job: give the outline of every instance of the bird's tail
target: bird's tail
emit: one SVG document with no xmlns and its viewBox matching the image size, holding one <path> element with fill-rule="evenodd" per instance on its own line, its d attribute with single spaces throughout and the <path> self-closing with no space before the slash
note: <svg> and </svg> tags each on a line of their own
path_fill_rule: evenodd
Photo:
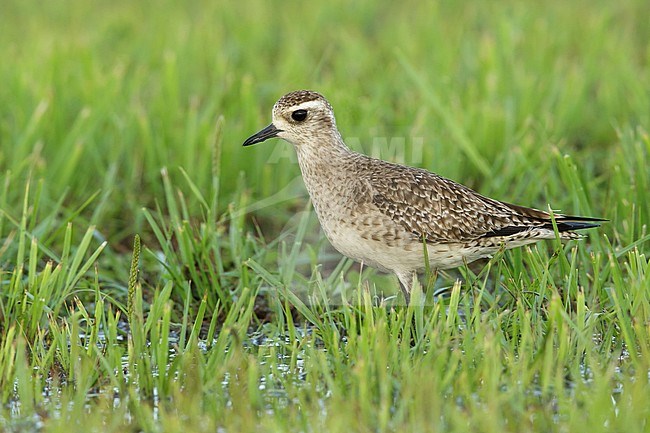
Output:
<svg viewBox="0 0 650 433">
<path fill-rule="evenodd" d="M 599 227 L 603 223 L 608 221 L 607 219 L 588 217 L 560 215 L 555 217 L 555 221 L 559 232 L 564 232 L 585 229 Z M 554 228 L 551 221 L 547 222 L 549 230 Z"/>
</svg>

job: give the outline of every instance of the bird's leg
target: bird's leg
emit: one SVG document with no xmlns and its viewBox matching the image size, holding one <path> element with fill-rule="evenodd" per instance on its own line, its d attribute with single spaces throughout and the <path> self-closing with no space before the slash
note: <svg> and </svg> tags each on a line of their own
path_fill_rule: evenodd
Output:
<svg viewBox="0 0 650 433">
<path fill-rule="evenodd" d="M 411 292 L 413 288 L 413 283 L 417 275 L 415 272 L 395 272 L 396 275 L 401 284 L 402 291 L 404 295 L 407 306 L 410 302 L 410 298 Z"/>
</svg>

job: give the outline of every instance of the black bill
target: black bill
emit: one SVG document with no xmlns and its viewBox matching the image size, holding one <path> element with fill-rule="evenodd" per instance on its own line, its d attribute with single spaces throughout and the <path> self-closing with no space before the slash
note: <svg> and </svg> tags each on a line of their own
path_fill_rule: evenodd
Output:
<svg viewBox="0 0 650 433">
<path fill-rule="evenodd" d="M 242 146 L 247 146 L 262 142 L 268 139 L 275 137 L 283 130 L 277 129 L 272 123 L 265 128 L 245 140 Z"/>
</svg>

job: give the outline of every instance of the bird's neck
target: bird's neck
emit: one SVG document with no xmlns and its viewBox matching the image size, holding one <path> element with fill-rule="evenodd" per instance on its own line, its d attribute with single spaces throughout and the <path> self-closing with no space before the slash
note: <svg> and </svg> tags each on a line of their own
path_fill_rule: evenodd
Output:
<svg viewBox="0 0 650 433">
<path fill-rule="evenodd" d="M 298 160 L 305 185 L 314 202 L 318 202 L 320 197 L 327 194 L 332 184 L 340 184 L 342 179 L 346 178 L 346 174 L 349 170 L 351 159 L 354 154 L 345 144 L 338 133 L 330 137 L 323 137 L 319 140 L 315 140 L 305 145 L 297 145 L 296 148 Z"/>
<path fill-rule="evenodd" d="M 295 145 L 298 159 L 301 168 L 311 166 L 317 166 L 324 170 L 329 166 L 338 164 L 347 159 L 353 153 L 343 141 L 339 133 L 335 132 L 330 135 L 326 135 L 314 137 L 307 143 Z"/>
</svg>

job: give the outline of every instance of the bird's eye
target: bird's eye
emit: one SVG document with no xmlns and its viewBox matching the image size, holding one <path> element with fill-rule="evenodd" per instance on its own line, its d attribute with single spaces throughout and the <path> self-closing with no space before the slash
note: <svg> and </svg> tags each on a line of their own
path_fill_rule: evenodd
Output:
<svg viewBox="0 0 650 433">
<path fill-rule="evenodd" d="M 292 112 L 291 117 L 294 121 L 301 122 L 305 120 L 307 116 L 307 110 L 301 109 Z"/>
</svg>

